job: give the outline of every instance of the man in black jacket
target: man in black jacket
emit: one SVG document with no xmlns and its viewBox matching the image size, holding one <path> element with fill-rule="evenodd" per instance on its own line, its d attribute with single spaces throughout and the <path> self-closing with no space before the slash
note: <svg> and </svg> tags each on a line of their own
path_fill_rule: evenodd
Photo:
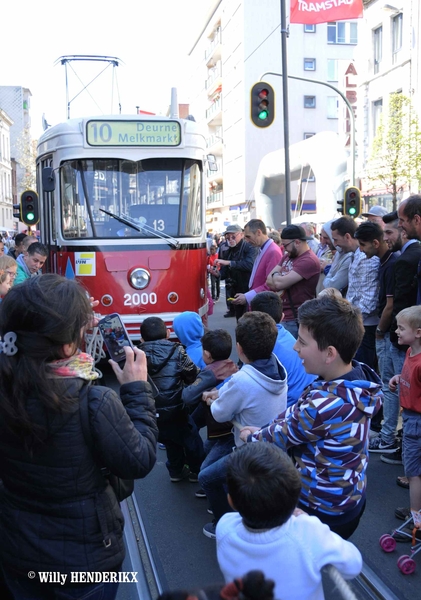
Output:
<svg viewBox="0 0 421 600">
<path fill-rule="evenodd" d="M 401 203 L 398 210 L 399 226 L 405 234 L 401 251 L 401 256 L 396 260 L 393 271 L 394 285 L 392 319 L 390 329 L 390 356 L 395 374 L 400 375 L 408 346 L 399 345 L 396 333 L 396 315 L 402 310 L 416 304 L 417 298 L 417 279 L 418 265 L 421 258 L 421 245 L 417 238 L 416 224 L 420 219 L 419 214 L 415 219 L 411 212 L 408 216 L 408 204 L 418 197 L 421 210 L 421 196 L 414 195 Z M 392 453 L 381 455 L 381 460 L 389 464 L 402 464 L 402 451 L 399 449 Z M 381 334 L 383 330 L 378 330 L 377 334 Z"/>
<path fill-rule="evenodd" d="M 257 247 L 253 247 L 244 240 L 244 235 L 242 229 L 238 224 L 228 226 L 224 234 L 228 248 L 216 262 L 221 266 L 220 276 L 222 280 L 225 280 L 226 286 L 226 298 L 232 298 L 238 293 L 246 293 L 249 289 L 248 285 L 254 262 L 259 249 Z M 247 304 L 242 305 L 231 305 L 237 321 L 247 311 Z M 225 316 L 232 316 L 229 311 Z"/>
<path fill-rule="evenodd" d="M 158 317 L 147 317 L 141 325 L 141 335 L 143 342 L 140 346 L 147 356 L 148 373 L 160 393 L 155 398 L 159 434 L 158 441 L 165 445 L 167 456 L 166 466 L 172 482 L 178 482 L 188 477 L 191 482 L 197 482 L 197 476 L 204 458 L 204 452 L 203 443 L 196 426 L 183 403 L 182 392 L 185 385 L 190 385 L 195 381 L 200 369 L 191 361 L 182 344 L 169 341 L 169 332 L 163 320 Z"/>
</svg>

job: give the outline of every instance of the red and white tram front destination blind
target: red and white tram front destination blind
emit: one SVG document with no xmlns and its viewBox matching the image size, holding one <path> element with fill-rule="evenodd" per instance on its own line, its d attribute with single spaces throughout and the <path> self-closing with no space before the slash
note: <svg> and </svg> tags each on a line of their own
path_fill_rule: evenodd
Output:
<svg viewBox="0 0 421 600">
<path fill-rule="evenodd" d="M 344 20 L 349 20 L 363 17 L 363 4 L 362 0 L 321 0 L 317 1 L 305 0 L 291 0 L 290 9 L 290 23 L 305 24 L 316 24 Z"/>
</svg>

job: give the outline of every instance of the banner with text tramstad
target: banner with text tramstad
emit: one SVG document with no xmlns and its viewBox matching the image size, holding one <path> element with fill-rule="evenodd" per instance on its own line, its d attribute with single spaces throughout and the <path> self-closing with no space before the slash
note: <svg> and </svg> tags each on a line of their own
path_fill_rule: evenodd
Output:
<svg viewBox="0 0 421 600">
<path fill-rule="evenodd" d="M 295 0 L 291 0 L 290 11 L 290 23 L 309 24 L 316 24 L 343 20 L 347 20 L 359 18 L 363 16 L 363 4 L 362 0 Z"/>
</svg>

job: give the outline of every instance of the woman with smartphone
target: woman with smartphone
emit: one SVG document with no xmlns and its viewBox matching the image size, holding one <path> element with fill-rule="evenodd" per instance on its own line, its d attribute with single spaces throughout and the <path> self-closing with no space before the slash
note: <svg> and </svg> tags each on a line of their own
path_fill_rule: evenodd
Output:
<svg viewBox="0 0 421 600">
<path fill-rule="evenodd" d="M 11 289 L 0 306 L 0 334 L 2 338 L 0 358 L 0 478 L 3 482 L 0 498 L 0 556 L 5 581 L 16 600 L 84 598 L 91 600 L 113 600 L 117 592 L 118 576 L 125 554 L 123 538 L 124 521 L 117 498 L 100 467 L 104 467 L 117 477 L 137 479 L 146 476 L 155 465 L 157 434 L 154 403 L 147 379 L 146 357 L 139 349 L 125 348 L 126 360 L 123 370 L 114 361 L 110 361 L 121 386 L 120 395 L 105 387 L 91 385 L 97 376 L 90 356 L 80 351 L 85 329 L 93 322 L 92 308 L 84 290 L 77 282 L 51 274 L 29 279 Z M 85 438 L 79 409 L 80 397 L 87 392 L 89 424 L 93 446 Z M 113 583 L 79 583 L 81 573 L 106 572 Z M 40 573 L 51 573 L 46 583 L 41 582 Z"/>
</svg>

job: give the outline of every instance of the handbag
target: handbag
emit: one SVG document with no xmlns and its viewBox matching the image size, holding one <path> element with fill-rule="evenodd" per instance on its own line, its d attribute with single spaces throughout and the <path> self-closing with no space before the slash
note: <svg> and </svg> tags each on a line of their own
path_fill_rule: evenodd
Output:
<svg viewBox="0 0 421 600">
<path fill-rule="evenodd" d="M 79 398 L 79 408 L 83 437 L 95 458 L 95 451 L 94 444 L 89 422 L 89 408 L 88 395 L 89 385 L 83 385 L 80 391 Z M 134 479 L 123 479 L 110 472 L 108 468 L 104 467 L 100 468 L 102 474 L 113 489 L 117 499 L 120 502 L 130 496 L 134 490 Z"/>
</svg>

